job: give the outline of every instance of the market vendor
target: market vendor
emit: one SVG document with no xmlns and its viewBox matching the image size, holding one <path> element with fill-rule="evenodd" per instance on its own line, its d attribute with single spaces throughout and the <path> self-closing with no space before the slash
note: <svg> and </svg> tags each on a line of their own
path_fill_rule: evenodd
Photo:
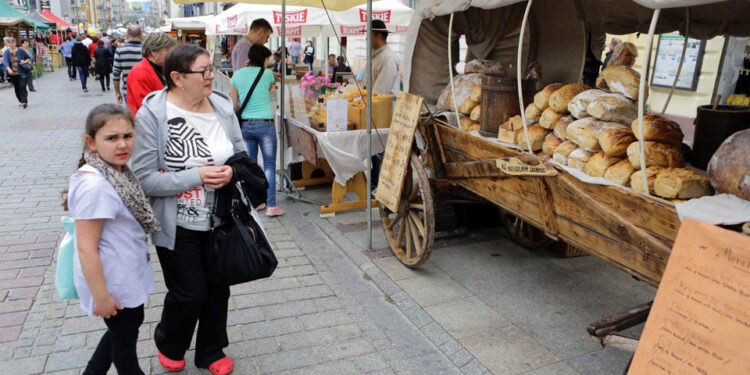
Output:
<svg viewBox="0 0 750 375">
<path fill-rule="evenodd" d="M 373 83 L 372 92 L 389 95 L 395 98 L 400 90 L 400 80 L 399 71 L 400 65 L 396 55 L 387 43 L 387 38 L 389 33 L 384 22 L 380 20 L 372 20 L 372 65 Z"/>
<path fill-rule="evenodd" d="M 620 42 L 615 48 L 609 65 L 622 65 L 627 67 L 632 68 L 635 63 L 636 59 L 638 55 L 637 47 L 633 43 L 627 42 Z"/>
</svg>

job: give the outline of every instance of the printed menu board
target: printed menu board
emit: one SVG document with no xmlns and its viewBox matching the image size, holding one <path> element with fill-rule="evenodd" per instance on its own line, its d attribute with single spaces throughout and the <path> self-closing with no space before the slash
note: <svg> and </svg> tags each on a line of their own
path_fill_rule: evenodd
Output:
<svg viewBox="0 0 750 375">
<path fill-rule="evenodd" d="M 687 218 L 682 224 L 630 369 L 628 374 L 658 374 L 711 375 L 750 374 L 750 237 L 706 223 Z"/>
<path fill-rule="evenodd" d="M 651 83 L 652 86 L 672 87 L 680 60 L 685 39 L 676 32 L 660 35 L 654 65 Z M 697 39 L 689 38 L 684 62 L 680 73 L 680 77 L 675 88 L 686 90 L 695 91 L 697 87 L 698 79 L 700 74 L 705 46 L 705 42 Z"/>
</svg>

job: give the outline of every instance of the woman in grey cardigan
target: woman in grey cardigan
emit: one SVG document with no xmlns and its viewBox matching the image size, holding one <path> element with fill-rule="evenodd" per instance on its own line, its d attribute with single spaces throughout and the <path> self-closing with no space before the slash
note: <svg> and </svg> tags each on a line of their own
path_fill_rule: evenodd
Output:
<svg viewBox="0 0 750 375">
<path fill-rule="evenodd" d="M 165 58 L 164 71 L 167 88 L 147 95 L 136 117 L 136 142 L 133 160 L 134 171 L 151 203 L 163 230 L 152 236 L 162 268 L 168 292 L 165 299 L 161 320 L 157 326 L 154 335 L 161 366 L 170 371 L 179 371 L 185 367 L 184 353 L 188 350 L 197 323 L 195 366 L 208 369 L 215 375 L 229 374 L 233 369 L 233 362 L 222 351 L 228 344 L 226 328 L 228 302 L 230 291 L 228 285 L 216 285 L 208 282 L 201 255 L 208 250 L 210 224 L 209 218 L 213 211 L 215 190 L 232 181 L 232 169 L 222 164 L 236 152 L 246 151 L 231 101 L 227 96 L 212 91 L 214 72 L 208 53 L 203 49 L 194 45 L 182 44 L 173 48 Z"/>
</svg>

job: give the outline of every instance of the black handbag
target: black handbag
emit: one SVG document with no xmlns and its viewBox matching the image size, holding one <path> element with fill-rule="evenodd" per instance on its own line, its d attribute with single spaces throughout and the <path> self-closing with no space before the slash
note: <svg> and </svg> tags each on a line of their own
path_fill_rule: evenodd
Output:
<svg viewBox="0 0 750 375">
<path fill-rule="evenodd" d="M 265 67 L 261 67 L 260 70 L 247 94 L 247 95 L 242 104 L 236 113 L 235 113 L 239 123 L 242 124 L 242 114 L 252 95 L 257 85 L 265 70 Z"/>
<path fill-rule="evenodd" d="M 232 187 L 231 216 L 224 219 L 220 225 L 214 226 L 213 214 L 211 218 L 210 244 L 205 261 L 207 269 L 207 275 L 210 282 L 221 285 L 234 285 L 271 276 L 278 264 L 277 260 L 263 231 L 251 214 L 249 209 L 243 202 L 240 193 L 236 185 Z"/>
<path fill-rule="evenodd" d="M 31 63 L 24 63 L 19 65 L 21 69 L 22 69 L 27 72 L 31 72 L 33 69 L 33 67 Z"/>
</svg>

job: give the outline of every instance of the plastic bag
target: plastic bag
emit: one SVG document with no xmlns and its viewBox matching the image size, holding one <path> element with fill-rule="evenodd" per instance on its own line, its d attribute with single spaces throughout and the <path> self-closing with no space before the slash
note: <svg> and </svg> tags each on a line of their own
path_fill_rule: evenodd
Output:
<svg viewBox="0 0 750 375">
<path fill-rule="evenodd" d="M 454 84 L 456 96 L 457 97 L 456 106 L 459 108 L 466 98 L 469 98 L 474 87 L 480 84 L 481 86 L 483 74 L 478 74 L 467 74 L 454 76 Z M 450 83 L 442 90 L 438 99 L 436 109 L 441 110 L 455 111 L 453 104 L 453 95 L 451 95 L 451 87 Z"/>
<path fill-rule="evenodd" d="M 61 221 L 67 232 L 65 235 L 58 248 L 58 255 L 55 279 L 55 286 L 61 299 L 79 299 L 76 291 L 74 281 L 73 264 L 75 248 L 74 244 L 75 238 L 75 222 L 71 217 L 63 216 Z"/>
</svg>

